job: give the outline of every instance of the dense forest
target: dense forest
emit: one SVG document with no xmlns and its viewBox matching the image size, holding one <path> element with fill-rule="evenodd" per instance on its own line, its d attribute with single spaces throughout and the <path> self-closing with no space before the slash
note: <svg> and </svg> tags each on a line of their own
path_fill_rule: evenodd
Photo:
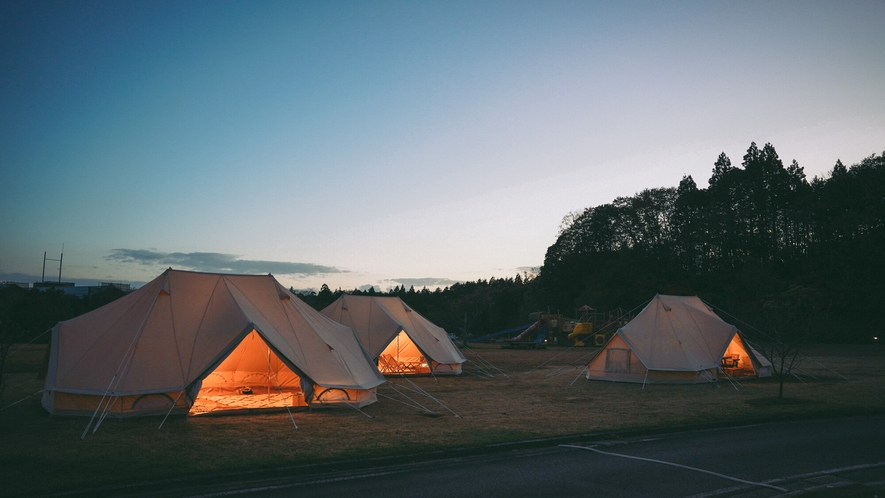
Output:
<svg viewBox="0 0 885 498">
<path fill-rule="evenodd" d="M 433 291 L 398 288 L 389 291 L 452 333 L 476 336 L 526 323 L 529 312 L 552 310 L 574 317 L 574 310 L 586 304 L 600 310 L 621 309 L 632 310 L 657 294 L 698 295 L 710 304 L 763 330 L 786 318 L 814 341 L 867 342 L 882 329 L 870 312 L 885 299 L 885 155 L 871 155 L 848 169 L 838 160 L 827 177 L 808 179 L 796 160 L 785 167 L 771 143 L 760 148 L 752 142 L 738 167 L 723 153 L 715 160 L 707 188 L 700 188 L 691 176 L 683 177 L 676 188 L 654 188 L 565 216 L 557 241 L 549 247 L 539 274 L 461 283 Z M 319 293 L 300 296 L 319 310 L 343 293 L 323 288 Z"/>
<path fill-rule="evenodd" d="M 656 293 L 697 294 L 709 302 L 754 320 L 766 309 L 788 300 L 816 318 L 810 325 L 820 340 L 858 341 L 873 337 L 876 326 L 870 313 L 885 295 L 885 156 L 873 155 L 848 169 L 838 160 L 828 177 L 809 180 L 795 160 L 786 168 L 772 145 L 767 144 L 760 150 L 754 142 L 748 149 L 739 168 L 723 153 L 716 160 L 706 189 L 699 188 L 691 176 L 682 178 L 677 188 L 652 189 L 577 213 L 547 252 L 539 280 L 540 292 L 558 306 L 570 306 L 583 301 L 600 307 L 629 305 Z"/>
<path fill-rule="evenodd" d="M 539 274 L 525 274 L 460 283 L 432 290 L 397 287 L 389 291 L 346 291 L 357 294 L 395 295 L 452 334 L 475 337 L 528 323 L 530 312 L 551 311 L 574 317 L 579 306 L 589 305 L 602 312 L 613 309 L 634 310 L 656 294 L 698 295 L 708 303 L 762 329 L 781 326 L 800 328 L 815 341 L 866 342 L 882 330 L 871 313 L 885 296 L 885 155 L 871 155 L 848 169 L 838 160 L 827 177 L 808 180 L 802 168 L 794 161 L 786 167 L 771 144 L 760 148 L 753 142 L 738 167 L 723 153 L 715 160 L 707 188 L 700 188 L 691 176 L 683 177 L 676 188 L 654 188 L 565 216 L 555 243 L 549 247 Z M 57 292 L 43 292 L 10 287 L 0 289 L 0 345 L 31 340 L 60 320 L 68 319 L 95 308 L 121 295 L 114 287 L 83 300 Z M 343 293 L 323 285 L 320 291 L 297 294 L 316 309 L 322 309 Z"/>
</svg>

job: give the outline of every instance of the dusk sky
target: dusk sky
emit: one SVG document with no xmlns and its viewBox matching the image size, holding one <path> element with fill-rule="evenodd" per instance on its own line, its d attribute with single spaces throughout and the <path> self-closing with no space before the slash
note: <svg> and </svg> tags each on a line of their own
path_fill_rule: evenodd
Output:
<svg viewBox="0 0 885 498">
<path fill-rule="evenodd" d="M 284 285 L 302 289 L 412 286 L 432 289 L 461 281 L 513 276 L 540 267 L 565 214 L 650 188 L 675 186 L 687 174 L 703 188 L 721 151 L 738 166 L 751 142 L 773 144 L 786 166 L 795 158 L 808 177 L 827 176 L 838 158 L 848 167 L 885 148 L 885 1 L 645 2 L 470 1 L 422 2 L 30 1 L 0 3 L 0 280 L 35 282 L 41 278 L 44 251 L 57 260 L 64 246 L 63 280 L 85 285 L 101 281 L 130 282 L 139 287 L 168 268 L 217 272 L 273 273 Z M 47 280 L 57 280 L 58 262 L 47 262 Z"/>
</svg>

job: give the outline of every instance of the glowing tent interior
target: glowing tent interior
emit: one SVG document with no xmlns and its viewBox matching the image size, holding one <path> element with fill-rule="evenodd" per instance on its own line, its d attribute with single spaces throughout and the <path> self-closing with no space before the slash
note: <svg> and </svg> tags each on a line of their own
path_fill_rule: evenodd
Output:
<svg viewBox="0 0 885 498">
<path fill-rule="evenodd" d="M 398 297 L 357 296 L 345 294 L 321 311 L 323 314 L 340 323 L 352 328 L 363 345 L 376 360 L 379 370 L 385 374 L 415 374 L 456 375 L 461 373 L 463 364 L 466 360 L 445 331 L 412 309 Z"/>
<path fill-rule="evenodd" d="M 52 330 L 42 404 L 51 414 L 124 417 L 142 415 L 180 413 L 200 414 L 219 411 L 297 406 L 363 406 L 376 400 L 375 388 L 385 381 L 352 330 L 322 315 L 289 292 L 270 275 L 230 275 L 168 270 L 141 288 L 94 311 L 56 325 Z"/>
<path fill-rule="evenodd" d="M 697 383 L 719 380 L 720 375 L 735 378 L 771 376 L 771 363 L 748 345 L 736 327 L 723 321 L 696 296 L 679 296 L 657 295 L 634 319 L 618 330 L 589 363 L 585 372 L 588 379 L 644 383 Z"/>
</svg>

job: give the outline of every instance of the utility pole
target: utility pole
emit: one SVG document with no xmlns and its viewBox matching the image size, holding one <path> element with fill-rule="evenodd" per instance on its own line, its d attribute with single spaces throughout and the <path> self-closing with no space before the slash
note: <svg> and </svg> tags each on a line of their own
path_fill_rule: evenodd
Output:
<svg viewBox="0 0 885 498">
<path fill-rule="evenodd" d="M 62 265 L 64 245 L 63 245 L 61 254 L 59 259 L 55 259 L 47 258 L 47 252 L 44 251 L 43 270 L 41 278 L 41 282 L 45 282 L 45 277 L 46 261 L 55 261 L 59 262 L 58 277 L 58 282 L 61 282 L 62 269 Z"/>
</svg>

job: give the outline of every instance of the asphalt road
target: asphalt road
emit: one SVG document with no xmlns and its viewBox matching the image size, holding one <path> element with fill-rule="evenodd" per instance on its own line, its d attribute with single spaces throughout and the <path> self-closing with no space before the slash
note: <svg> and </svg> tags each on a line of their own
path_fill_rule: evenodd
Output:
<svg viewBox="0 0 885 498">
<path fill-rule="evenodd" d="M 885 416 L 771 423 L 731 428 L 693 431 L 612 441 L 588 441 L 569 445 L 386 467 L 369 470 L 238 483 L 212 489 L 179 489 L 178 496 L 333 497 L 339 496 L 448 498 L 457 497 L 536 497 L 540 496 L 649 497 L 765 497 L 830 492 L 843 496 L 885 496 Z"/>
</svg>

